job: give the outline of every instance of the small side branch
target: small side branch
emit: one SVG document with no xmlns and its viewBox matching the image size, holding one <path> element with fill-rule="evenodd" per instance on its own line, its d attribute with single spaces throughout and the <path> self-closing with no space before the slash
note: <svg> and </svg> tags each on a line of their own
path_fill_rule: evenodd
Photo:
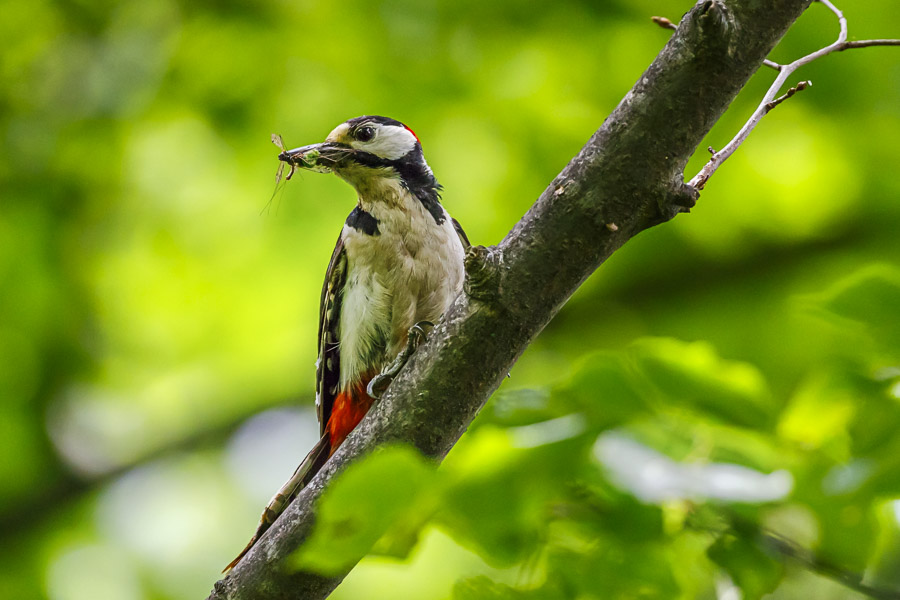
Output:
<svg viewBox="0 0 900 600">
<path fill-rule="evenodd" d="M 662 28 L 672 30 L 677 30 L 677 26 L 672 21 L 665 17 L 657 16 L 652 16 L 651 19 L 653 22 Z"/>
<path fill-rule="evenodd" d="M 830 9 L 838 19 L 840 31 L 837 40 L 831 44 L 785 65 L 763 63 L 780 71 L 757 108 L 742 128 L 726 146 L 714 154 L 700 172 L 690 180 L 689 185 L 698 190 L 703 189 L 709 179 L 724 161 L 728 159 L 747 138 L 766 114 L 779 104 L 811 85 L 809 81 L 801 82 L 782 95 L 778 95 L 789 77 L 799 68 L 829 54 L 849 49 L 876 46 L 900 46 L 900 40 L 890 39 L 879 39 L 855 41 L 847 41 L 848 29 L 847 21 L 842 12 L 828 0 L 815 0 Z"/>
<path fill-rule="evenodd" d="M 849 49 L 858 48 L 877 46 L 900 46 L 900 40 L 896 39 L 875 39 L 871 40 L 847 41 L 836 51 L 841 51 Z"/>
<path fill-rule="evenodd" d="M 866 583 L 864 574 L 836 565 L 796 542 L 749 519 L 740 516 L 732 511 L 726 510 L 716 514 L 717 523 L 710 523 L 708 518 L 689 518 L 688 526 L 694 530 L 706 532 L 717 538 L 731 536 L 755 546 L 776 560 L 793 564 L 808 571 L 830 579 L 850 589 L 875 600 L 900 600 L 900 591 Z"/>
<path fill-rule="evenodd" d="M 850 589 L 876 600 L 900 600 L 900 591 L 870 585 L 866 583 L 862 574 L 843 568 L 821 558 L 811 551 L 784 537 L 771 532 L 760 531 L 760 543 L 764 549 L 798 565 L 809 571 L 833 580 Z"/>
<path fill-rule="evenodd" d="M 783 102 L 797 93 L 812 86 L 812 82 L 807 80 L 808 81 L 802 81 L 795 86 L 791 88 L 783 95 L 770 102 L 766 103 L 765 107 L 767 113 L 777 106 L 779 104 Z"/>
</svg>

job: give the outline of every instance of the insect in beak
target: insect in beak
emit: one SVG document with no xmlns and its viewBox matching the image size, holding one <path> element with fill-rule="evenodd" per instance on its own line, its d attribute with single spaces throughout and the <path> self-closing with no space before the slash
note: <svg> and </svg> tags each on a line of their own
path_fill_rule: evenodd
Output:
<svg viewBox="0 0 900 600">
<path fill-rule="evenodd" d="M 296 169 L 296 165 L 295 163 L 285 159 L 287 152 L 282 137 L 278 134 L 271 134 L 271 142 L 281 150 L 279 157 L 280 163 L 276 175 L 276 187 L 278 186 L 282 179 L 284 173 L 285 165 L 290 163 L 290 170 L 288 174 L 284 179 L 287 181 L 291 179 Z"/>
</svg>

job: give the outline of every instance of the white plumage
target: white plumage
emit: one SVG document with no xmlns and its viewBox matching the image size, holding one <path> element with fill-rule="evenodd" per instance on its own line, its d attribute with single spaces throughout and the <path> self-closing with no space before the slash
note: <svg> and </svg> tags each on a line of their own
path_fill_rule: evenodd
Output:
<svg viewBox="0 0 900 600">
<path fill-rule="evenodd" d="M 388 179 L 380 188 L 360 197 L 360 207 L 378 220 L 379 235 L 369 235 L 345 224 L 342 235 L 347 259 L 347 278 L 343 293 L 340 327 L 340 348 L 341 352 L 340 379 L 342 387 L 371 369 L 373 362 L 381 367 L 390 362 L 406 345 L 408 327 L 420 321 L 437 322 L 462 288 L 464 249 L 448 214 L 439 225 L 418 199 L 403 187 L 399 179 Z"/>
</svg>

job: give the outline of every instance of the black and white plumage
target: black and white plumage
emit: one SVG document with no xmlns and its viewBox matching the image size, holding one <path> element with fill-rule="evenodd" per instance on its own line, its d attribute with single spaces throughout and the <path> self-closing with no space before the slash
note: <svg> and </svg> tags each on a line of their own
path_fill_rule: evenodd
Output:
<svg viewBox="0 0 900 600">
<path fill-rule="evenodd" d="M 461 290 L 464 277 L 464 255 L 469 243 L 459 224 L 451 218 L 440 202 L 440 187 L 426 161 L 417 135 L 399 121 L 379 116 L 362 116 L 338 125 L 323 142 L 280 153 L 279 158 L 295 167 L 322 172 L 332 172 L 352 185 L 358 194 L 357 204 L 344 223 L 328 267 L 321 295 L 318 346 L 316 401 L 321 438 L 293 476 L 267 505 L 254 538 L 229 568 L 239 561 L 301 488 L 306 485 L 362 418 L 372 403 L 365 388 L 407 345 L 409 328 L 422 321 L 437 322 Z"/>
<path fill-rule="evenodd" d="M 337 153 L 319 148 L 319 165 L 330 165 L 331 170 L 354 187 L 359 195 L 357 205 L 346 220 L 331 259 L 322 291 L 317 370 L 317 404 L 321 431 L 324 435 L 336 394 L 380 372 L 406 345 L 408 328 L 420 321 L 437 322 L 461 288 L 464 275 L 463 260 L 468 240 L 438 200 L 440 187 L 425 160 L 419 140 L 411 130 L 397 120 L 366 115 L 343 123 L 330 133 L 323 146 L 337 145 Z M 349 146 L 353 150 L 341 157 L 341 146 Z M 309 149 L 297 149 L 308 155 Z"/>
</svg>

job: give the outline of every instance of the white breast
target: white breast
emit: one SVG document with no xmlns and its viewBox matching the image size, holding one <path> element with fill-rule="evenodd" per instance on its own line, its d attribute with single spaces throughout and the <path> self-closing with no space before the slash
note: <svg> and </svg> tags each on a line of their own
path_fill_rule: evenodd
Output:
<svg viewBox="0 0 900 600">
<path fill-rule="evenodd" d="M 341 388 L 369 370 L 380 371 L 406 344 L 408 329 L 417 322 L 424 320 L 436 323 L 461 289 L 464 277 L 464 250 L 449 216 L 439 225 L 419 201 L 400 186 L 398 180 L 389 202 L 368 203 L 361 201 L 362 208 L 378 219 L 379 235 L 368 235 L 345 225 L 343 234 L 347 261 L 347 279 L 342 301 L 340 321 Z"/>
</svg>

